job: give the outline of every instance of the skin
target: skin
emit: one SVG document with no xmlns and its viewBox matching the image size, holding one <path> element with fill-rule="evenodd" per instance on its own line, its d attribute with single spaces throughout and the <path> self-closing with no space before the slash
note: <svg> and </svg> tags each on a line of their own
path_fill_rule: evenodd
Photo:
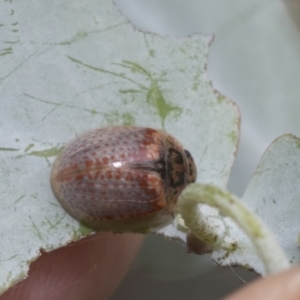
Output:
<svg viewBox="0 0 300 300">
<path fill-rule="evenodd" d="M 5 293 L 0 298 L 2 300 L 32 300 L 36 299 L 51 300 L 80 300 L 84 299 L 95 300 L 104 300 L 109 298 L 127 272 L 141 245 L 144 236 L 137 234 L 123 234 L 99 233 L 82 240 L 51 252 L 42 254 L 30 267 L 29 275 L 24 281 L 20 282 Z"/>
<path fill-rule="evenodd" d="M 56 250 L 49 253 L 44 253 L 31 265 L 28 278 L 13 287 L 0 297 L 0 300 L 26 300 L 30 299 L 59 300 L 78 300 L 82 299 L 97 300 L 102 300 L 109 299 L 113 292 L 124 277 L 137 253 L 143 240 L 143 236 L 138 234 L 121 234 L 99 233 L 81 241 Z M 282 273 L 263 279 L 258 280 L 228 296 L 223 300 L 296 300 L 300 300 L 300 267 L 296 267 Z"/>
<path fill-rule="evenodd" d="M 239 290 L 231 295 L 225 298 L 224 300 L 269 300 L 300 300 L 300 267 L 296 267 L 288 270 L 282 273 L 277 274 L 264 279 L 257 280 L 248 286 L 244 288 Z"/>
</svg>

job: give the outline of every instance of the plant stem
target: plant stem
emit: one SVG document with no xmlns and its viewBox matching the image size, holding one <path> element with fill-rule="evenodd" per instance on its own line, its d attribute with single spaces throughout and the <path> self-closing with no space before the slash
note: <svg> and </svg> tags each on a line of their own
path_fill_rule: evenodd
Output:
<svg viewBox="0 0 300 300">
<path fill-rule="evenodd" d="M 184 189 L 179 199 L 179 211 L 183 218 L 186 226 L 191 230 L 191 232 L 201 240 L 207 243 L 215 249 L 226 248 L 222 246 L 222 241 L 225 237 L 224 232 L 220 234 L 220 228 L 215 228 L 204 219 L 202 213 L 199 213 L 199 204 L 206 204 L 210 206 L 218 208 L 221 213 L 229 216 L 245 231 L 256 247 L 259 255 L 266 268 L 266 274 L 271 274 L 279 272 L 288 268 L 289 263 L 282 250 L 279 246 L 274 236 L 271 232 L 259 218 L 236 197 L 234 195 L 215 186 L 196 183 L 197 184 L 191 184 Z"/>
</svg>

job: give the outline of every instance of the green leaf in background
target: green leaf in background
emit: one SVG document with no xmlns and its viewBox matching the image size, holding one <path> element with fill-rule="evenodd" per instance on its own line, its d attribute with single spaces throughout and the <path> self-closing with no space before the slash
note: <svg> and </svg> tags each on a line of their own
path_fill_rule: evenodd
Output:
<svg viewBox="0 0 300 300">
<path fill-rule="evenodd" d="M 239 114 L 235 105 L 213 89 L 205 73 L 207 54 L 212 37 L 199 35 L 179 39 L 162 37 L 138 31 L 121 16 L 110 1 L 56 1 L 36 1 L 33 6 L 21 1 L 5 1 L 0 4 L 0 109 L 1 113 L 0 172 L 1 211 L 0 280 L 1 292 L 26 276 L 30 263 L 40 255 L 40 249 L 47 251 L 60 247 L 92 232 L 67 215 L 57 202 L 52 193 L 49 180 L 51 165 L 60 148 L 76 135 L 93 128 L 110 125 L 135 125 L 163 128 L 180 140 L 193 155 L 198 169 L 198 181 L 225 187 L 237 148 L 239 132 Z M 167 236 L 185 238 L 171 223 L 164 232 Z"/>
</svg>

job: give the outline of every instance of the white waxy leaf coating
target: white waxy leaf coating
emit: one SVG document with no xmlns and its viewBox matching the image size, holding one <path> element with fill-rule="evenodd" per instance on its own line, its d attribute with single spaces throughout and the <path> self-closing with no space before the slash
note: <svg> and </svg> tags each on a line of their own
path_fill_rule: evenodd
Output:
<svg viewBox="0 0 300 300">
<path fill-rule="evenodd" d="M 137 125 L 165 129 L 172 134 L 193 154 L 198 170 L 198 178 L 203 182 L 226 186 L 238 141 L 239 117 L 236 106 L 213 89 L 205 73 L 206 59 L 212 36 L 194 36 L 184 39 L 168 38 L 139 32 L 121 16 L 109 0 L 93 0 L 86 3 L 78 0 L 64 2 L 56 1 L 41 1 L 38 5 L 30 5 L 23 1 L 5 1 L 0 3 L 0 14 L 5 25 L 1 27 L 0 44 L 3 48 L 11 41 L 11 51 L 6 55 L 1 56 L 0 81 L 1 104 L 0 151 L 1 236 L 0 255 L 1 266 L 0 279 L 0 293 L 26 276 L 30 262 L 40 255 L 40 248 L 48 251 L 62 246 L 87 234 L 86 230 L 63 210 L 53 195 L 50 184 L 51 165 L 60 148 L 80 133 L 98 127 L 112 125 Z M 169 225 L 163 232 L 169 236 L 184 239 L 186 235 Z M 18 38 L 14 37 L 8 24 L 18 22 Z"/>
</svg>

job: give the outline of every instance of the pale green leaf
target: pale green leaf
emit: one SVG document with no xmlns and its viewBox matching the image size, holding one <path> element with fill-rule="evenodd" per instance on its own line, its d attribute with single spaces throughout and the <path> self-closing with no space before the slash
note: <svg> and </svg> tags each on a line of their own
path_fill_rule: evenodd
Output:
<svg viewBox="0 0 300 300">
<path fill-rule="evenodd" d="M 40 248 L 49 251 L 85 236 L 92 231 L 74 220 L 62 209 L 52 194 L 49 179 L 52 162 L 63 145 L 77 135 L 89 129 L 111 125 L 136 125 L 162 128 L 175 135 L 192 154 L 198 167 L 198 180 L 222 186 L 226 185 L 237 147 L 239 131 L 239 114 L 235 105 L 213 89 L 205 72 L 207 54 L 212 37 L 197 35 L 187 38 L 162 37 L 138 31 L 121 15 L 110 1 L 56 1 L 36 1 L 33 6 L 23 1 L 5 1 L 0 3 L 0 87 L 1 101 L 0 152 L 1 232 L 2 242 L 0 246 L 0 293 L 15 282 L 25 277 L 30 263 L 40 255 Z M 167 236 L 184 238 L 185 234 L 180 232 L 171 224 L 163 231 Z"/>
<path fill-rule="evenodd" d="M 266 151 L 261 159 L 256 171 L 251 180 L 242 199 L 242 201 L 252 209 L 264 222 L 275 235 L 291 264 L 298 264 L 300 259 L 299 242 L 299 235 L 300 231 L 296 224 L 298 224 L 300 207 L 300 139 L 292 135 L 284 135 L 275 140 Z M 224 251 L 215 252 L 213 257 L 222 265 L 237 264 L 253 269 L 260 273 L 264 273 L 263 267 L 255 249 L 252 244 L 242 231 L 241 232 L 231 220 L 227 219 L 226 222 L 232 236 L 238 241 L 238 249 L 226 255 Z"/>
</svg>

